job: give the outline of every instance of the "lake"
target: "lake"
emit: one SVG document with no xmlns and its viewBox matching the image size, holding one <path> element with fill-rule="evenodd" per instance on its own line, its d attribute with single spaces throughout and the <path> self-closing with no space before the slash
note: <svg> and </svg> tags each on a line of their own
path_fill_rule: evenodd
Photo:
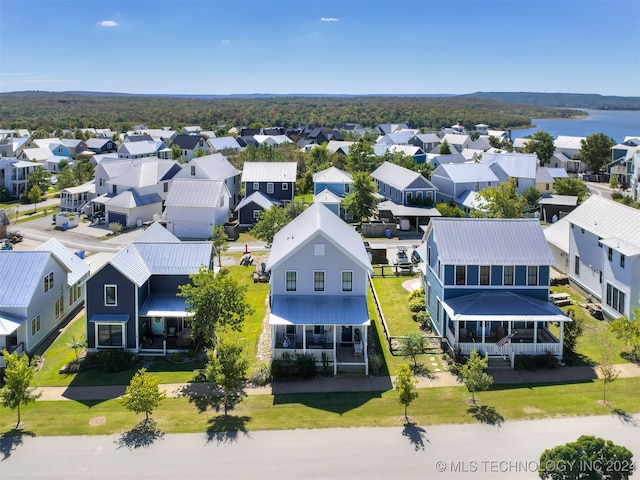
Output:
<svg viewBox="0 0 640 480">
<path fill-rule="evenodd" d="M 611 137 L 619 143 L 623 142 L 626 136 L 640 136 L 640 111 L 589 110 L 582 110 L 588 113 L 588 117 L 577 119 L 532 119 L 532 123 L 536 125 L 536 128 L 517 130 L 512 130 L 512 139 L 534 134 L 537 130 L 544 130 L 556 139 L 559 135 L 585 137 L 594 133 L 603 133 Z"/>
</svg>

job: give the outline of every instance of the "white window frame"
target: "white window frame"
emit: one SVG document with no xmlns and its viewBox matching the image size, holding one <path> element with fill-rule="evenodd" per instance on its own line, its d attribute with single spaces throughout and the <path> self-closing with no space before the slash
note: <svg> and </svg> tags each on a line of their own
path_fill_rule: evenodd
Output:
<svg viewBox="0 0 640 480">
<path fill-rule="evenodd" d="M 253 182 L 253 189 L 254 191 L 258 191 L 259 189 L 259 182 Z"/>
<path fill-rule="evenodd" d="M 318 243 L 314 244 L 314 256 L 325 256 L 325 244 L 323 243 Z"/>
<path fill-rule="evenodd" d="M 260 213 L 261 215 L 262 210 L 258 209 L 254 209 L 253 212 L 253 219 L 257 219 L 256 220 L 260 218 Z"/>
<path fill-rule="evenodd" d="M 463 286 L 467 285 L 467 266 L 465 265 L 455 265 L 454 272 L 454 285 L 457 286 Z M 462 283 L 458 283 L 458 269 L 464 269 L 464 280 Z"/>
<path fill-rule="evenodd" d="M 288 189 L 288 183 L 284 182 L 283 182 L 281 186 L 281 187 L 283 191 L 287 191 Z"/>
<path fill-rule="evenodd" d="M 104 287 L 104 306 L 117 306 L 118 302 L 118 297 L 117 293 L 118 289 L 116 284 L 105 284 Z M 109 288 L 113 288 L 114 290 L 114 302 L 112 303 L 108 303 L 107 300 L 107 289 Z"/>
<path fill-rule="evenodd" d="M 538 286 L 539 284 L 539 276 L 540 270 L 538 266 L 534 266 L 530 265 L 528 266 L 527 267 L 527 286 Z M 531 283 L 532 276 L 530 273 L 531 269 L 535 269 L 535 283 Z"/>
<path fill-rule="evenodd" d="M 51 273 L 46 274 L 43 279 L 43 283 L 44 293 L 47 293 L 48 291 L 53 289 L 54 283 L 54 276 L 53 272 L 49 272 Z"/>
<path fill-rule="evenodd" d="M 503 286 L 514 286 L 515 284 L 515 266 L 509 265 L 504 265 L 503 267 L 503 271 L 502 280 Z M 506 283 L 506 268 L 510 268 L 511 270 L 511 283 Z"/>
<path fill-rule="evenodd" d="M 56 299 L 55 304 L 55 318 L 57 319 L 63 316 L 64 312 L 64 294 L 62 294 Z"/>
<path fill-rule="evenodd" d="M 124 349 L 126 346 L 126 327 L 124 323 L 117 322 L 111 323 L 101 322 L 95 324 L 95 342 L 96 348 L 111 349 Z M 100 326 L 107 326 L 119 326 L 121 329 L 121 338 L 122 340 L 121 345 L 100 345 L 99 340 L 98 330 Z"/>
<path fill-rule="evenodd" d="M 272 182 L 268 182 L 266 186 L 266 192 L 269 194 L 273 194 L 274 192 L 274 183 Z"/>
<path fill-rule="evenodd" d="M 40 331 L 41 327 L 41 318 L 40 314 L 38 314 L 32 319 L 31 324 L 31 335 L 34 336 Z"/>
<path fill-rule="evenodd" d="M 490 285 L 491 283 L 491 266 L 487 265 L 480 265 L 479 268 L 479 277 L 478 281 L 479 285 L 484 286 Z M 486 283 L 482 283 L 482 279 L 483 275 L 482 274 L 482 269 L 486 267 L 489 271 L 489 272 L 487 276 L 487 281 Z"/>
</svg>

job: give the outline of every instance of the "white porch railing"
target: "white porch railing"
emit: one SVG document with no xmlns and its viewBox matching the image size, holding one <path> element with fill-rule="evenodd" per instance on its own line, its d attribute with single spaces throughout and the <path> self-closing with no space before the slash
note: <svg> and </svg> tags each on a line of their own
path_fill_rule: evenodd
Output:
<svg viewBox="0 0 640 480">
<path fill-rule="evenodd" d="M 306 349 L 306 353 L 303 349 L 294 349 L 274 348 L 274 352 L 273 359 L 282 359 L 284 354 L 288 354 L 291 355 L 295 353 L 303 354 L 304 353 L 313 356 L 316 362 L 323 362 L 323 352 L 326 356 L 326 360 L 330 363 L 333 363 L 334 359 L 334 349 L 326 349 L 310 348 Z"/>
<path fill-rule="evenodd" d="M 474 350 L 492 356 L 508 356 L 512 353 L 516 355 L 542 355 L 548 353 L 558 356 L 561 356 L 561 345 L 558 343 L 509 343 L 503 346 L 499 346 L 494 343 L 484 343 L 479 342 L 473 343 L 466 342 L 457 344 L 462 354 L 469 355 Z"/>
</svg>

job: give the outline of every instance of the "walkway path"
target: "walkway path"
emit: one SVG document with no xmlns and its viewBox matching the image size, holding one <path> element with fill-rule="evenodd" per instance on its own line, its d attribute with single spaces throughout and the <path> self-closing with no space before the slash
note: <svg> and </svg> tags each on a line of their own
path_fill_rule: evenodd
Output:
<svg viewBox="0 0 640 480">
<path fill-rule="evenodd" d="M 293 381 L 279 381 L 263 387 L 249 387 L 245 390 L 248 395 L 261 395 L 342 392 L 384 391 L 393 389 L 394 377 L 384 376 L 379 377 L 367 376 L 339 377 L 322 377 L 309 380 Z M 592 367 L 565 367 L 549 370 L 528 371 L 505 369 L 494 369 L 489 371 L 496 384 L 508 384 L 515 385 L 557 383 L 574 383 L 590 381 L 598 377 Z M 123 395 L 126 387 L 122 385 L 109 386 L 41 387 L 37 390 L 42 393 L 41 401 L 73 400 L 77 401 L 90 400 L 103 400 L 117 398 Z M 163 384 L 159 387 L 166 392 L 168 397 L 193 396 L 203 396 L 208 394 L 208 383 L 182 383 L 180 384 Z M 429 377 L 423 376 L 417 377 L 417 388 L 449 387 L 461 385 L 456 376 L 448 372 L 439 372 Z M 640 366 L 633 364 L 620 364 L 616 366 L 620 374 L 619 378 L 640 377 Z"/>
</svg>

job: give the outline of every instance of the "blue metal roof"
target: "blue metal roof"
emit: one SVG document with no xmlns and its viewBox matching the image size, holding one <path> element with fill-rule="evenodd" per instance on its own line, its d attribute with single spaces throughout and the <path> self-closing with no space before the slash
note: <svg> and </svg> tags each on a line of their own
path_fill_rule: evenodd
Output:
<svg viewBox="0 0 640 480">
<path fill-rule="evenodd" d="M 273 296 L 271 304 L 271 310 L 269 321 L 270 325 L 366 325 L 370 323 L 366 300 L 366 296 L 335 296 L 319 295 L 315 296 L 309 295 L 289 295 L 285 296 Z"/>
<path fill-rule="evenodd" d="M 146 316 L 169 317 L 185 317 L 193 314 L 187 311 L 186 298 L 177 296 L 174 294 L 151 294 L 145 301 L 140 310 L 140 316 Z"/>
</svg>

